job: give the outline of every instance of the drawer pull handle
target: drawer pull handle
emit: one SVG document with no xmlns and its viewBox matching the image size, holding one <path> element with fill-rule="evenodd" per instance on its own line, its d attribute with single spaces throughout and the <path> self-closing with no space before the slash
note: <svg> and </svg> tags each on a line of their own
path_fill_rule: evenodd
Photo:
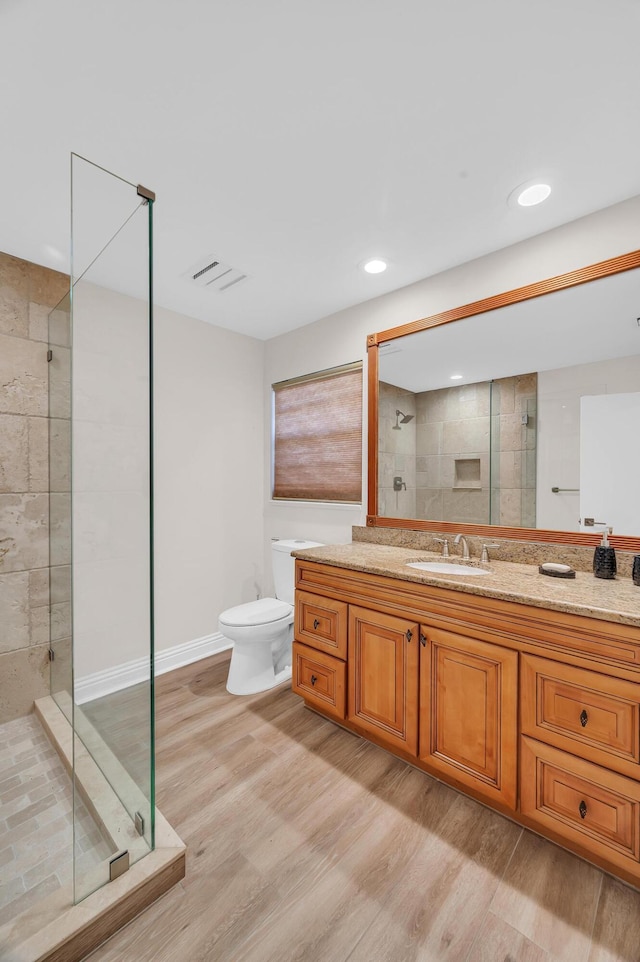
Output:
<svg viewBox="0 0 640 962">
<path fill-rule="evenodd" d="M 406 636 L 405 636 L 408 643 L 411 641 L 412 637 L 412 632 L 409 628 L 406 632 Z"/>
<path fill-rule="evenodd" d="M 587 806 L 584 800 L 583 799 L 580 803 L 579 808 L 579 813 L 581 818 L 583 819 L 586 817 L 587 811 Z"/>
<path fill-rule="evenodd" d="M 317 680 L 317 676 L 313 675 L 311 675 L 311 682 L 312 686 L 314 686 Z"/>
<path fill-rule="evenodd" d="M 580 715 L 580 721 L 582 728 L 586 727 L 588 720 L 588 716 L 587 711 L 583 709 Z"/>
<path fill-rule="evenodd" d="M 320 623 L 318 619 L 314 619 L 313 626 L 314 630 L 318 630 L 317 629 Z"/>
</svg>

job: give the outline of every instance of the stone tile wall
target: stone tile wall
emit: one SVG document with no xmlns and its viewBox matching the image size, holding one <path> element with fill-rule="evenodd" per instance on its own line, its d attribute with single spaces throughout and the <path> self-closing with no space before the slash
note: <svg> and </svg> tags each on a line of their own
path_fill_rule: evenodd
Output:
<svg viewBox="0 0 640 962">
<path fill-rule="evenodd" d="M 379 383 L 378 465 L 379 469 L 378 512 L 383 516 L 530 527 L 536 524 L 536 448 L 537 428 L 536 405 L 537 374 L 533 373 L 486 382 L 449 387 L 416 394 L 383 382 Z M 414 416 L 414 420 L 395 430 L 397 409 Z M 403 479 L 401 489 L 394 492 L 393 479 L 399 476 Z"/>
<path fill-rule="evenodd" d="M 378 513 L 383 516 L 410 518 L 416 517 L 416 425 L 415 416 L 416 410 L 415 395 L 411 392 L 381 381 L 379 385 L 379 422 L 378 445 L 379 482 L 378 495 Z M 396 412 L 399 408 L 406 415 L 413 415 L 414 420 L 395 428 L 397 421 Z M 401 477 L 404 487 L 395 492 L 393 485 L 393 477 Z"/>
<path fill-rule="evenodd" d="M 489 522 L 490 494 L 490 382 L 480 382 L 419 393 L 416 397 L 417 423 L 417 450 L 416 497 L 418 518 L 485 524 Z"/>
<path fill-rule="evenodd" d="M 49 483 L 48 460 L 48 372 L 47 357 L 49 313 L 68 292 L 68 276 L 0 252 L 0 724 L 30 712 L 35 699 L 49 692 Z"/>
<path fill-rule="evenodd" d="M 536 521 L 537 374 L 536 372 L 494 380 L 492 387 L 492 492 L 491 521 L 496 524 L 520 527 L 536 527 Z"/>
</svg>

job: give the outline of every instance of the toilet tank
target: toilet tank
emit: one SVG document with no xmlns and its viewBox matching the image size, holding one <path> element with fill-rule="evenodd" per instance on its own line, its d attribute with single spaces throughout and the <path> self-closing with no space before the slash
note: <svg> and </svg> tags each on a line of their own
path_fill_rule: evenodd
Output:
<svg viewBox="0 0 640 962">
<path fill-rule="evenodd" d="M 299 539 L 295 540 L 278 540 L 272 542 L 272 564 L 276 598 L 293 605 L 294 601 L 295 566 L 295 560 L 291 555 L 291 551 L 300 550 L 323 545 L 321 543 Z"/>
</svg>

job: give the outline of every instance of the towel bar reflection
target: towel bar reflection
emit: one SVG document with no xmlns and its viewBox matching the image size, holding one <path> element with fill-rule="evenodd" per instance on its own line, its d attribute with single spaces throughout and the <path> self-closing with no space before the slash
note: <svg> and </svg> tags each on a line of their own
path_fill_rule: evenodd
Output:
<svg viewBox="0 0 640 962">
<path fill-rule="evenodd" d="M 578 488 L 561 488 L 554 485 L 551 489 L 552 493 L 569 492 L 578 492 L 581 490 Z"/>
</svg>

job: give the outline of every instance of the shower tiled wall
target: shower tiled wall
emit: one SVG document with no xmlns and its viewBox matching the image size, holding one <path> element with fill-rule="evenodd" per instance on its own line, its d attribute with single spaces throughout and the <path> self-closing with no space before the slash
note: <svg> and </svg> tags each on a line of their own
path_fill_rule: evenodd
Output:
<svg viewBox="0 0 640 962">
<path fill-rule="evenodd" d="M 536 452 L 537 422 L 536 409 L 537 375 L 533 373 L 499 379 L 415 393 L 381 382 L 379 386 L 379 513 L 384 516 L 529 527 L 536 524 Z M 413 416 L 411 421 L 396 428 L 396 409 Z M 393 490 L 393 479 L 402 478 L 400 491 Z"/>
<path fill-rule="evenodd" d="M 530 373 L 496 380 L 492 384 L 492 475 L 491 482 L 492 510 L 491 515 L 493 523 L 507 526 L 536 527 L 536 458 L 537 436 L 537 373 Z"/>
<path fill-rule="evenodd" d="M 48 372 L 47 367 L 48 314 L 68 291 L 68 276 L 0 252 L 0 724 L 31 711 L 34 699 L 49 692 L 49 568 Z M 58 600 L 62 622 L 69 602 L 61 596 Z"/>
<path fill-rule="evenodd" d="M 378 513 L 383 516 L 413 518 L 416 511 L 416 445 L 415 396 L 412 392 L 380 381 L 379 388 L 379 422 L 378 445 L 379 481 L 378 490 Z M 396 412 L 399 408 L 405 415 L 413 415 L 413 420 L 395 428 L 397 421 Z M 400 477 L 402 486 L 399 491 L 394 490 L 394 477 Z"/>
<path fill-rule="evenodd" d="M 532 373 L 416 394 L 417 424 L 417 517 L 471 523 L 532 527 L 536 522 L 536 446 L 537 428 L 536 405 L 537 374 Z"/>
<path fill-rule="evenodd" d="M 417 517 L 435 520 L 452 520 L 468 523 L 489 523 L 490 385 L 488 381 L 420 393 L 416 395 L 417 419 Z"/>
</svg>

